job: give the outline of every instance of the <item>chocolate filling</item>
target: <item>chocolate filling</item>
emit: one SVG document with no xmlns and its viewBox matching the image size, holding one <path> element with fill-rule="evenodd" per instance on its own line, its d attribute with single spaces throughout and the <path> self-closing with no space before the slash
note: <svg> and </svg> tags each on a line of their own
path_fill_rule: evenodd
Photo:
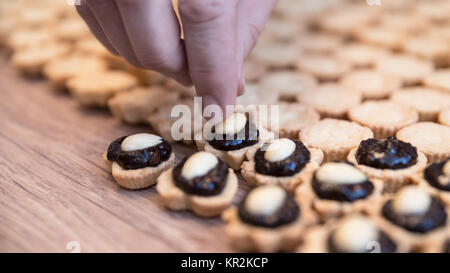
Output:
<svg viewBox="0 0 450 273">
<path fill-rule="evenodd" d="M 183 190 L 185 192 L 189 194 L 203 196 L 212 196 L 221 193 L 226 184 L 228 173 L 228 167 L 226 163 L 220 160 L 219 159 L 216 166 L 207 173 L 205 175 L 192 178 L 193 179 L 186 179 L 181 173 L 184 165 L 188 158 L 186 156 L 173 170 L 173 180 L 176 186 Z"/>
<path fill-rule="evenodd" d="M 273 213 L 269 215 L 259 215 L 253 214 L 247 211 L 245 207 L 245 203 L 248 196 L 248 194 L 240 204 L 239 203 L 238 209 L 238 213 L 241 220 L 246 223 L 251 225 L 269 228 L 274 228 L 291 223 L 297 219 L 300 215 L 300 209 L 297 203 L 291 194 L 287 194 L 286 198 L 283 204 Z M 271 202 L 268 199 L 267 202 Z"/>
<path fill-rule="evenodd" d="M 172 150 L 170 143 L 164 140 L 160 143 L 154 146 L 134 151 L 123 151 L 121 148 L 121 144 L 127 136 L 125 136 L 115 140 L 109 145 L 107 153 L 107 160 L 117 162 L 122 168 L 127 170 L 158 166 L 161 162 L 166 161 L 170 157 Z"/>
<path fill-rule="evenodd" d="M 440 201 L 432 196 L 430 207 L 426 213 L 422 214 L 412 214 L 404 215 L 398 214 L 394 211 L 393 206 L 393 201 L 391 200 L 387 201 L 382 208 L 382 213 L 384 217 L 393 223 L 404 228 L 409 231 L 419 233 L 425 233 L 433 230 L 443 226 L 446 224 L 447 215 L 444 207 Z"/>
<path fill-rule="evenodd" d="M 219 135 L 215 134 L 215 127 L 213 127 L 211 132 L 208 137 L 208 143 L 213 147 L 218 150 L 225 151 L 229 151 L 238 150 L 246 147 L 251 146 L 257 143 L 259 138 L 259 131 L 254 124 L 247 121 L 245 127 L 239 132 L 233 135 L 226 135 L 228 134 Z"/>
<path fill-rule="evenodd" d="M 416 148 L 410 144 L 398 140 L 394 137 L 389 137 L 388 139 L 384 140 L 375 139 L 373 138 L 362 141 L 360 144 L 356 154 L 356 159 L 359 164 L 365 165 L 379 169 L 401 169 L 409 167 L 415 164 L 418 156 Z"/>
<path fill-rule="evenodd" d="M 382 231 L 379 231 L 379 237 L 377 241 L 380 245 L 380 252 L 383 253 L 393 253 L 395 252 L 397 248 L 396 244 L 387 234 Z M 328 243 L 328 248 L 330 253 L 344 253 L 345 251 L 336 246 L 334 242 L 334 232 L 333 232 L 328 236 L 327 245 Z M 367 245 L 368 249 L 365 250 L 365 253 L 369 253 L 375 249 L 371 248 L 370 249 L 370 245 Z"/>
<path fill-rule="evenodd" d="M 424 173 L 424 177 L 429 184 L 434 187 L 440 190 L 446 191 L 450 191 L 450 179 L 449 177 L 445 178 L 445 174 L 443 173 L 443 169 L 444 165 L 448 162 L 449 159 L 446 160 L 441 162 L 435 163 L 432 164 L 425 169 Z"/>
<path fill-rule="evenodd" d="M 312 183 L 312 187 L 315 192 L 319 198 L 328 200 L 332 200 L 344 202 L 353 202 L 357 200 L 366 198 L 373 192 L 374 188 L 374 184 L 367 179 L 366 180 L 356 184 L 340 184 L 326 183 L 328 182 L 318 180 L 316 175 L 317 171 L 313 175 Z"/>
<path fill-rule="evenodd" d="M 296 147 L 294 151 L 290 156 L 283 160 L 275 162 L 271 162 L 266 160 L 264 156 L 265 152 L 264 148 L 267 148 L 268 144 L 265 145 L 256 152 L 255 157 L 255 170 L 261 174 L 274 176 L 279 177 L 291 176 L 297 173 L 304 168 L 306 164 L 310 161 L 310 153 L 306 146 L 302 142 L 294 140 Z"/>
</svg>

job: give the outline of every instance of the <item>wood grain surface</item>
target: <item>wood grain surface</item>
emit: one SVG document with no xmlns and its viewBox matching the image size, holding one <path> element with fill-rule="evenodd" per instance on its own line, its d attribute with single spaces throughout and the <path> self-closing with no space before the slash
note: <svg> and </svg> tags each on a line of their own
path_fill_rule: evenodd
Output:
<svg viewBox="0 0 450 273">
<path fill-rule="evenodd" d="M 164 209 L 154 188 L 138 191 L 128 191 L 118 187 L 103 164 L 101 156 L 111 141 L 120 136 L 134 133 L 152 131 L 148 126 L 134 126 L 124 125 L 110 115 L 108 111 L 82 108 L 67 94 L 57 92 L 43 79 L 26 79 L 10 67 L 5 60 L 1 58 L 0 63 L 0 252 L 70 252 L 66 247 L 70 241 L 80 242 L 81 252 L 227 252 L 232 251 L 224 235 L 223 222 L 219 219 L 201 219 L 188 212 L 170 212 Z M 178 162 L 186 154 L 194 152 L 194 148 L 174 144 Z M 241 198 L 247 187 L 242 180 L 237 200 Z"/>
</svg>

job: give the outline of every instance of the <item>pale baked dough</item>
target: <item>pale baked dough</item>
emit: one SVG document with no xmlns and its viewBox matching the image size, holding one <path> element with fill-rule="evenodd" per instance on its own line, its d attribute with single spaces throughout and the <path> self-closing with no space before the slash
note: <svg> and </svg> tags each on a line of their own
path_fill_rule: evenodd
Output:
<svg viewBox="0 0 450 273">
<path fill-rule="evenodd" d="M 428 122 L 421 122 L 409 126 L 402 129 L 403 130 L 398 131 L 396 135 L 398 139 L 403 141 L 408 142 L 415 146 L 427 156 L 429 164 L 440 161 L 450 157 L 450 128 L 447 126 L 440 125 L 436 123 Z"/>
<path fill-rule="evenodd" d="M 391 136 L 395 136 L 395 133 L 402 128 L 414 123 L 418 121 L 418 114 L 416 110 L 410 106 L 393 101 L 384 100 L 380 101 L 368 101 L 349 110 L 348 115 L 351 120 L 369 128 L 373 131 L 375 138 L 379 138 L 382 139 Z"/>
<path fill-rule="evenodd" d="M 303 129 L 299 135 L 299 139 L 309 147 L 313 148 L 317 148 L 323 151 L 324 155 L 324 162 L 333 161 L 340 161 L 345 160 L 350 150 L 358 146 L 361 141 L 373 137 L 373 133 L 369 128 L 361 126 L 356 123 L 342 120 L 330 119 L 325 119 Z"/>
</svg>

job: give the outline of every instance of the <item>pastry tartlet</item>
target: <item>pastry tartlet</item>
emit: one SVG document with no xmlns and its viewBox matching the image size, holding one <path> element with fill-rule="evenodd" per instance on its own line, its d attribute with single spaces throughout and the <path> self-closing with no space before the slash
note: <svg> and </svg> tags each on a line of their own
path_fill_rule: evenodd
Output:
<svg viewBox="0 0 450 273">
<path fill-rule="evenodd" d="M 427 60 L 408 55 L 393 55 L 388 57 L 379 59 L 376 65 L 376 69 L 395 76 L 399 77 L 402 81 L 404 86 L 408 86 L 420 84 L 428 74 L 432 72 L 434 67 L 432 62 Z"/>
<path fill-rule="evenodd" d="M 213 217 L 218 215 L 225 209 L 231 205 L 238 188 L 238 180 L 232 169 L 228 168 L 227 164 L 212 154 L 204 151 L 198 152 L 183 160 L 175 167 L 164 172 L 159 176 L 156 190 L 161 197 L 165 206 L 172 210 L 191 210 L 196 214 L 203 217 Z"/>
<path fill-rule="evenodd" d="M 408 142 L 416 146 L 419 150 L 425 154 L 429 162 L 431 163 L 443 160 L 450 157 L 450 127 L 441 125 L 431 122 L 420 122 L 406 127 L 401 130 L 397 132 L 397 138 L 403 141 Z"/>
<path fill-rule="evenodd" d="M 318 149 L 308 149 L 302 142 L 286 138 L 282 138 L 266 144 L 259 148 L 251 160 L 243 163 L 241 173 L 248 183 L 253 186 L 257 185 L 276 184 L 281 186 L 289 191 L 293 191 L 297 186 L 308 180 L 311 174 L 321 163 L 323 159 L 323 153 Z"/>
<path fill-rule="evenodd" d="M 103 59 L 96 57 L 92 56 L 78 55 L 74 55 L 61 58 L 56 58 L 52 60 L 45 65 L 43 70 L 44 74 L 50 81 L 54 86 L 60 89 L 65 89 L 67 81 L 71 78 L 84 73 L 96 73 L 99 71 L 103 71 L 107 70 L 107 63 Z"/>
<path fill-rule="evenodd" d="M 107 151 L 103 154 L 103 158 L 115 181 L 121 186 L 125 188 L 134 190 L 146 188 L 155 184 L 159 175 L 166 170 L 172 167 L 174 162 L 175 156 L 169 143 L 160 137 L 152 134 L 145 133 L 142 133 L 116 139 L 110 144 Z"/>
<path fill-rule="evenodd" d="M 384 253 L 405 252 L 408 250 L 401 245 L 397 243 L 384 226 L 370 218 L 361 214 L 351 214 L 337 221 L 329 223 L 323 226 L 316 226 L 308 229 L 305 235 L 304 242 L 298 250 L 300 253 Z"/>
<path fill-rule="evenodd" d="M 437 121 L 439 113 L 444 109 L 450 107 L 450 94 L 443 93 L 431 88 L 421 87 L 411 87 L 403 89 L 397 91 L 391 95 L 391 100 L 408 105 L 414 108 L 418 112 L 419 116 L 419 121 Z"/>
<path fill-rule="evenodd" d="M 137 79 L 128 73 L 121 71 L 109 70 L 111 71 L 100 71 L 97 73 L 86 73 L 80 74 L 72 78 L 67 81 L 67 87 L 74 98 L 83 106 L 90 106 L 107 107 L 107 101 L 115 95 L 121 92 L 127 91 L 135 87 L 138 83 Z"/>
<path fill-rule="evenodd" d="M 316 111 L 310 106 L 299 103 L 280 103 L 279 106 L 278 119 L 272 115 L 273 120 L 267 121 L 266 128 L 273 132 L 278 134 L 280 138 L 286 138 L 297 139 L 299 134 L 301 130 L 316 123 L 320 120 L 320 114 Z"/>
<path fill-rule="evenodd" d="M 334 81 L 338 79 L 343 75 L 350 71 L 351 67 L 350 63 L 340 59 L 331 57 L 324 54 L 304 54 L 297 58 L 297 67 L 299 70 L 312 75 L 321 81 Z"/>
<path fill-rule="evenodd" d="M 439 69 L 441 70 L 436 70 L 434 71 L 430 74 L 425 77 L 424 82 L 425 85 L 434 88 L 441 90 L 445 92 L 450 93 L 450 69 Z"/>
<path fill-rule="evenodd" d="M 445 125 L 450 127 L 450 108 L 443 110 L 439 115 L 438 120 L 440 124 Z"/>
<path fill-rule="evenodd" d="M 156 87 L 147 88 L 139 87 L 126 92 L 123 92 L 118 94 L 109 100 L 108 101 L 108 106 L 112 114 L 117 118 L 127 123 L 135 124 L 145 122 L 157 109 L 161 105 L 166 105 L 174 103 L 179 98 L 178 93 L 174 92 L 168 92 L 162 88 Z"/>
<path fill-rule="evenodd" d="M 373 217 L 391 234 L 401 242 L 408 251 L 416 251 L 424 247 L 428 244 L 442 243 L 449 234 L 448 221 L 448 212 L 439 198 L 431 194 L 425 190 L 415 186 L 408 186 L 403 188 L 393 196 L 385 196 L 383 197 L 366 208 L 366 212 Z"/>
<path fill-rule="evenodd" d="M 376 138 L 386 138 L 390 136 L 395 136 L 395 133 L 402 128 L 414 123 L 418 121 L 418 113 L 414 108 L 394 101 L 383 100 L 381 101 L 368 101 L 349 110 L 348 115 L 351 120 L 369 128 L 372 130 Z"/>
<path fill-rule="evenodd" d="M 229 166 L 235 170 L 239 170 L 244 160 L 248 160 L 252 158 L 257 150 L 265 143 L 273 139 L 273 134 L 263 128 L 260 128 L 244 114 L 235 112 L 230 115 L 226 120 L 213 126 L 210 132 L 206 132 L 206 139 L 196 135 L 196 144 L 199 150 L 204 150 L 213 154 L 222 160 L 226 162 Z"/>
<path fill-rule="evenodd" d="M 370 69 L 361 69 L 349 73 L 343 77 L 340 81 L 341 84 L 351 89 L 356 90 L 362 93 L 363 99 L 367 100 L 374 99 L 384 99 L 389 97 L 389 95 L 399 88 L 401 87 L 401 81 L 398 77 L 381 72 L 376 70 Z"/>
<path fill-rule="evenodd" d="M 264 77 L 261 81 L 259 85 L 260 88 L 269 92 L 273 94 L 278 94 L 278 98 L 283 101 L 295 101 L 298 94 L 308 91 L 317 85 L 317 80 L 313 77 L 309 75 L 298 72 L 287 70 L 289 71 L 280 71 L 272 73 Z M 260 94 L 263 91 L 259 91 Z"/>
<path fill-rule="evenodd" d="M 419 174 L 415 177 L 415 181 L 419 186 L 424 187 L 431 192 L 439 196 L 446 205 L 450 207 L 450 157 L 448 159 L 438 162 L 431 164 L 426 168 L 424 172 Z"/>
<path fill-rule="evenodd" d="M 443 39 L 439 39 L 435 37 L 419 37 L 415 36 L 409 38 L 404 41 L 403 46 L 403 50 L 408 53 L 419 57 L 433 61 L 436 67 L 445 67 L 449 64 L 450 58 L 450 53 L 448 49 L 447 41 Z"/>
<path fill-rule="evenodd" d="M 325 119 L 303 129 L 299 135 L 299 139 L 308 147 L 320 149 L 324 154 L 324 162 L 333 161 L 340 161 L 345 160 L 350 150 L 358 146 L 361 141 L 373 137 L 373 133 L 369 128 L 363 127 L 356 123 L 342 120 L 330 119 Z"/>
<path fill-rule="evenodd" d="M 279 186 L 273 185 L 264 185 L 251 190 L 237 207 L 233 207 L 224 211 L 222 217 L 226 223 L 225 231 L 233 247 L 240 251 L 274 252 L 281 251 L 291 251 L 295 249 L 301 240 L 302 233 L 305 228 L 316 223 L 317 219 L 316 215 L 299 199 L 299 203 L 285 190 Z"/>
<path fill-rule="evenodd" d="M 364 172 L 370 179 L 379 179 L 384 181 L 384 192 L 394 192 L 403 186 L 411 183 L 414 175 L 424 170 L 427 163 L 427 159 L 423 153 L 417 151 L 417 148 L 408 143 L 398 140 L 394 136 L 387 139 L 383 140 L 373 138 L 362 141 L 359 146 L 351 151 L 348 156 L 348 160 Z"/>
<path fill-rule="evenodd" d="M 380 196 L 383 188 L 382 180 L 370 179 L 360 170 L 351 164 L 344 162 L 328 162 L 319 167 L 314 173 L 311 179 L 305 183 L 301 184 L 296 190 L 296 196 L 300 199 L 305 199 L 310 201 L 313 208 L 324 222 L 354 212 L 360 212 L 365 205 L 372 200 Z"/>
<path fill-rule="evenodd" d="M 382 48 L 369 45 L 361 43 L 353 43 L 351 44 L 345 44 L 338 49 L 336 53 L 336 57 L 340 59 L 344 60 L 350 63 L 353 67 L 358 68 L 366 68 L 373 67 L 378 59 L 386 57 L 389 55 L 389 51 Z"/>
<path fill-rule="evenodd" d="M 308 92 L 301 93 L 297 96 L 297 100 L 312 107 L 321 114 L 322 117 L 326 117 L 342 119 L 346 118 L 348 110 L 360 104 L 362 100 L 362 94 L 355 90 L 349 88 L 340 84 L 332 83 L 326 83 L 313 88 Z"/>
</svg>

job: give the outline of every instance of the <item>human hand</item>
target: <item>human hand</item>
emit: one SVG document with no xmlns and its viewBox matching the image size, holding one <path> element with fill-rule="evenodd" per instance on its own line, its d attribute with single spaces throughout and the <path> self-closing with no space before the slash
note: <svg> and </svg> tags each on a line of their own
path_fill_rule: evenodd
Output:
<svg viewBox="0 0 450 273">
<path fill-rule="evenodd" d="M 122 56 L 130 63 L 138 67 L 155 70 L 175 79 L 182 84 L 189 85 L 194 84 L 198 95 L 203 97 L 203 105 L 219 105 L 224 111 L 227 105 L 234 105 L 237 95 L 243 94 L 245 89 L 243 62 L 255 44 L 274 5 L 277 0 L 179 0 L 179 7 L 180 15 L 183 26 L 184 40 L 180 39 L 180 27 L 170 0 L 82 0 L 77 9 L 96 37 L 112 52 Z"/>
</svg>

